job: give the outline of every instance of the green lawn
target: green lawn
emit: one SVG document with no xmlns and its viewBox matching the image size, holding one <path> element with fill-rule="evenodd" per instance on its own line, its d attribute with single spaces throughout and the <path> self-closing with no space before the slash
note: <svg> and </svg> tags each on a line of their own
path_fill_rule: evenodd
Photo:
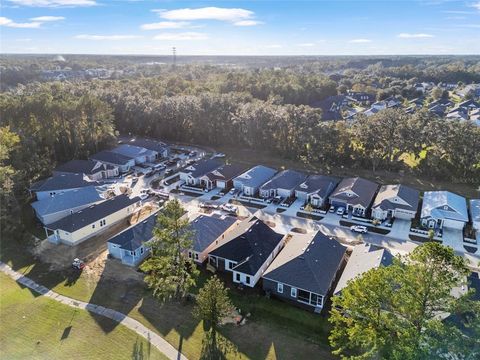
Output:
<svg viewBox="0 0 480 360">
<path fill-rule="evenodd" d="M 129 329 L 121 325 L 106 333 L 101 326 L 111 326 L 112 320 L 90 314 L 86 311 L 72 308 L 47 298 L 35 295 L 28 288 L 24 288 L 0 272 L 0 358 L 5 359 L 109 359 L 167 359 L 157 349 L 149 346 L 148 342 Z"/>
</svg>

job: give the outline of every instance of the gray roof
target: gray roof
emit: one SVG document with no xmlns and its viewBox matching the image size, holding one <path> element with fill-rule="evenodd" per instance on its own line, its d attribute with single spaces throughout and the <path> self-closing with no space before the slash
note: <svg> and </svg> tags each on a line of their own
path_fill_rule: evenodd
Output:
<svg viewBox="0 0 480 360">
<path fill-rule="evenodd" d="M 466 200 L 464 197 L 448 191 L 429 191 L 424 193 L 422 209 L 421 214 L 421 218 L 426 218 L 430 217 L 436 219 L 448 219 L 466 222 L 468 222 L 468 213 Z"/>
<path fill-rule="evenodd" d="M 145 148 L 128 144 L 123 144 L 111 150 L 111 152 L 120 154 L 130 158 L 134 159 L 141 156 L 152 156 L 156 154 L 156 152 Z"/>
<path fill-rule="evenodd" d="M 108 242 L 113 244 L 120 245 L 121 249 L 129 251 L 134 251 L 142 246 L 142 244 L 150 240 L 154 237 L 153 231 L 157 220 L 158 211 L 147 218 L 142 221 L 137 223 L 120 233 L 108 240 Z"/>
<path fill-rule="evenodd" d="M 86 187 L 59 194 L 45 199 L 33 202 L 31 205 L 39 216 L 43 216 L 86 205 L 104 200 L 97 188 L 93 186 Z"/>
<path fill-rule="evenodd" d="M 277 174 L 270 180 L 260 187 L 261 190 L 276 189 L 284 189 L 291 190 L 295 189 L 298 185 L 306 179 L 306 175 L 302 173 L 298 172 L 294 170 L 283 170 Z"/>
<path fill-rule="evenodd" d="M 353 205 L 360 205 L 365 208 L 369 207 L 372 202 L 376 192 L 378 188 L 377 184 L 373 182 L 359 177 L 353 178 L 347 178 L 342 180 L 330 197 L 330 198 L 334 198 L 344 200 Z"/>
<path fill-rule="evenodd" d="M 189 173 L 193 178 L 197 178 L 203 176 L 212 171 L 220 167 L 223 164 L 217 159 L 205 159 L 197 162 L 191 165 L 186 167 L 182 172 Z"/>
<path fill-rule="evenodd" d="M 102 151 L 95 154 L 90 157 L 93 161 L 94 160 L 102 162 L 105 162 L 117 165 L 125 165 L 129 163 L 132 159 L 133 158 L 118 153 L 106 150 Z"/>
<path fill-rule="evenodd" d="M 101 162 L 90 160 L 72 160 L 58 166 L 53 170 L 58 172 L 75 173 L 82 173 L 88 175 L 92 175 L 104 171 L 108 168 L 112 168 L 112 166 L 103 164 Z"/>
<path fill-rule="evenodd" d="M 339 182 L 339 180 L 333 177 L 326 176 L 322 175 L 310 175 L 306 180 L 297 186 L 295 190 L 300 192 L 304 192 L 308 194 L 316 194 L 323 198 L 328 197 L 335 188 Z"/>
<path fill-rule="evenodd" d="M 374 201 L 373 208 L 379 208 L 385 211 L 389 210 L 400 209 L 415 211 L 418 209 L 419 197 L 419 191 L 405 185 L 399 184 L 394 185 L 385 185 L 381 186 L 379 191 Z"/>
<path fill-rule="evenodd" d="M 286 244 L 284 248 L 268 268 L 263 277 L 269 279 L 321 295 L 327 294 L 334 280 L 346 252 L 346 248 L 336 241 L 331 239 L 321 232 L 315 234 L 301 235 L 294 235 Z"/>
<path fill-rule="evenodd" d="M 140 138 L 136 138 L 126 141 L 125 143 L 136 146 L 140 147 L 161 153 L 168 148 L 166 144 L 162 142 L 150 139 Z"/>
<path fill-rule="evenodd" d="M 73 232 L 102 219 L 109 215 L 127 207 L 140 201 L 139 196 L 131 199 L 126 195 L 119 195 L 98 204 L 93 205 L 78 212 L 69 215 L 49 225 L 48 228 L 54 230 L 60 229 L 69 232 Z"/>
<path fill-rule="evenodd" d="M 92 181 L 87 177 L 83 174 L 76 174 L 71 173 L 67 174 L 62 174 L 51 177 L 32 184 L 30 190 L 36 192 L 51 191 L 55 191 L 71 189 L 75 189 L 90 186 L 100 186 L 101 184 L 95 181 Z"/>
<path fill-rule="evenodd" d="M 471 199 L 470 202 L 470 211 L 473 223 L 474 222 L 480 222 L 480 199 Z"/>
<path fill-rule="evenodd" d="M 236 181 L 241 182 L 243 186 L 256 188 L 259 187 L 270 179 L 276 174 L 276 170 L 262 165 L 258 165 L 254 167 L 243 173 L 234 179 Z"/>
<path fill-rule="evenodd" d="M 393 260 L 393 255 L 388 251 L 386 249 L 369 244 L 361 244 L 356 246 L 355 246 L 344 270 L 339 280 L 335 289 L 334 294 L 337 294 L 346 287 L 349 281 L 354 279 L 371 269 L 392 264 Z"/>
<path fill-rule="evenodd" d="M 236 222 L 236 218 L 229 216 L 222 217 L 213 215 L 211 216 L 200 215 L 190 223 L 189 227 L 194 233 L 193 251 L 202 252 L 224 233 Z"/>
<path fill-rule="evenodd" d="M 222 180 L 227 181 L 232 179 L 240 174 L 245 171 L 247 167 L 245 165 L 237 164 L 228 164 L 221 166 L 218 168 L 207 174 L 206 175 L 211 181 L 220 180 Z"/>
<path fill-rule="evenodd" d="M 255 275 L 261 267 L 267 260 L 273 251 L 280 243 L 284 236 L 276 232 L 263 222 L 254 217 L 243 222 L 239 227 L 234 229 L 231 236 L 237 236 L 219 246 L 210 252 L 209 254 L 237 262 L 233 270 L 250 275 Z"/>
</svg>

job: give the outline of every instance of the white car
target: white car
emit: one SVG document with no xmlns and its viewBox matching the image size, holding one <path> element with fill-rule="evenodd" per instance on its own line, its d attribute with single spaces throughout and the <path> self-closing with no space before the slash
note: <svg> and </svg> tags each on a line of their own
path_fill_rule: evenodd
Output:
<svg viewBox="0 0 480 360">
<path fill-rule="evenodd" d="M 351 226 L 350 229 L 351 231 L 359 233 L 366 234 L 368 231 L 367 227 L 359 225 L 353 225 L 355 226 Z"/>
<path fill-rule="evenodd" d="M 149 196 L 147 193 L 141 193 L 139 196 L 140 199 L 143 200 L 147 199 Z"/>
<path fill-rule="evenodd" d="M 236 214 L 238 209 L 236 206 L 229 204 L 223 204 L 221 207 L 221 209 L 227 212 L 234 213 Z"/>
<path fill-rule="evenodd" d="M 345 211 L 345 208 L 341 207 L 339 208 L 338 208 L 336 213 L 338 214 L 336 215 L 344 215 Z"/>
</svg>

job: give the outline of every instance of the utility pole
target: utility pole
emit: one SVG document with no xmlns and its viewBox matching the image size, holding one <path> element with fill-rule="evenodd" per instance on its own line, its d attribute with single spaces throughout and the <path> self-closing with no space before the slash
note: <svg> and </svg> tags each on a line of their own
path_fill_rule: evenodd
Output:
<svg viewBox="0 0 480 360">
<path fill-rule="evenodd" d="M 176 67 L 176 47 L 172 47 L 173 59 L 173 67 Z"/>
</svg>

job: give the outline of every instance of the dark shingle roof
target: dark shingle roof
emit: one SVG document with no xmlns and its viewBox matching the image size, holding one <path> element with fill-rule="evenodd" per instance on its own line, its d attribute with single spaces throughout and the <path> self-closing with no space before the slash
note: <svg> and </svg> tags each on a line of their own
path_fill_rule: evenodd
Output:
<svg viewBox="0 0 480 360">
<path fill-rule="evenodd" d="M 299 235 L 295 236 L 288 241 L 283 249 L 269 267 L 263 277 L 275 281 L 322 295 L 325 295 L 329 290 L 346 252 L 346 248 L 336 241 L 331 239 L 321 232 L 317 232 L 314 236 L 310 235 Z"/>
<path fill-rule="evenodd" d="M 361 178 L 358 177 L 354 178 L 347 178 L 342 180 L 330 197 L 330 198 L 334 198 L 344 200 L 353 205 L 360 205 L 366 208 L 372 203 L 373 199 L 378 188 L 377 184 L 368 180 Z M 348 196 L 349 193 L 352 196 Z"/>
<path fill-rule="evenodd" d="M 213 250 L 210 254 L 216 256 L 238 262 L 233 270 L 250 275 L 255 275 L 281 241 L 284 236 L 276 232 L 263 222 L 255 218 L 253 218 L 248 221 L 248 227 L 240 226 L 245 232 Z"/>
<path fill-rule="evenodd" d="M 58 172 L 77 173 L 82 173 L 87 175 L 91 175 L 96 174 L 107 169 L 114 168 L 110 165 L 106 165 L 96 161 L 90 160 L 72 160 L 58 166 L 53 170 Z"/>
<path fill-rule="evenodd" d="M 182 172 L 186 172 L 190 174 L 193 178 L 197 178 L 203 176 L 208 173 L 216 169 L 222 165 L 222 164 L 219 160 L 215 159 L 207 159 L 199 161 L 198 162 L 188 167 Z M 191 167 L 194 170 L 190 170 Z"/>
<path fill-rule="evenodd" d="M 31 186 L 30 190 L 36 192 L 49 191 L 53 191 L 80 188 L 90 186 L 100 186 L 101 184 L 95 181 L 91 181 L 83 174 L 76 174 L 70 173 L 68 174 L 63 174 L 57 175 L 35 183 Z"/>
<path fill-rule="evenodd" d="M 158 152 L 159 153 L 163 152 L 167 147 L 165 143 L 149 139 L 141 138 L 136 138 L 127 141 L 124 143 L 140 147 L 154 151 Z"/>
<path fill-rule="evenodd" d="M 230 180 L 239 175 L 247 169 L 247 166 L 239 164 L 228 164 L 222 166 L 217 169 L 214 170 L 206 175 L 211 181 L 219 180 L 223 180 L 227 181 Z"/>
<path fill-rule="evenodd" d="M 202 252 L 209 246 L 229 228 L 237 221 L 234 217 L 229 216 L 222 218 L 218 216 L 210 216 L 200 215 L 190 223 L 190 228 L 194 233 L 194 237 L 193 250 L 198 252 Z"/>
<path fill-rule="evenodd" d="M 109 215 L 140 201 L 139 196 L 131 199 L 126 195 L 120 195 L 98 204 L 91 206 L 80 211 L 67 216 L 49 225 L 48 228 L 53 230 L 60 229 L 69 232 L 73 232 L 104 218 Z"/>
<path fill-rule="evenodd" d="M 306 175 L 302 173 L 292 170 L 284 170 L 277 174 L 270 180 L 260 187 L 261 190 L 276 189 L 283 189 L 292 190 L 298 185 L 306 179 Z"/>
<path fill-rule="evenodd" d="M 328 197 L 335 188 L 339 182 L 339 180 L 333 177 L 326 176 L 322 175 L 311 175 L 302 183 L 297 186 L 295 190 L 298 191 L 305 192 L 308 194 L 317 194 L 323 198 Z"/>
<path fill-rule="evenodd" d="M 109 243 L 120 245 L 123 250 L 132 251 L 136 250 L 144 243 L 150 240 L 154 237 L 153 230 L 154 230 L 158 214 L 158 211 L 144 220 L 136 224 L 108 240 Z"/>
<path fill-rule="evenodd" d="M 109 163 L 119 165 L 125 165 L 129 163 L 132 159 L 131 157 L 128 157 L 121 154 L 109 151 L 102 151 L 100 152 L 95 154 L 91 156 L 92 160 L 108 162 Z"/>
<path fill-rule="evenodd" d="M 258 165 L 245 172 L 235 178 L 234 180 L 241 183 L 244 187 L 255 187 L 255 188 L 260 186 L 270 179 L 276 174 L 277 170 L 262 165 Z"/>
<path fill-rule="evenodd" d="M 378 207 L 385 211 L 387 210 L 402 209 L 416 211 L 418 207 L 419 199 L 419 191 L 405 185 L 399 184 L 394 185 L 385 185 L 381 186 L 377 196 L 376 195 L 375 201 L 373 207 L 376 208 Z M 397 197 L 405 201 L 406 204 L 399 202 L 389 201 Z"/>
</svg>

